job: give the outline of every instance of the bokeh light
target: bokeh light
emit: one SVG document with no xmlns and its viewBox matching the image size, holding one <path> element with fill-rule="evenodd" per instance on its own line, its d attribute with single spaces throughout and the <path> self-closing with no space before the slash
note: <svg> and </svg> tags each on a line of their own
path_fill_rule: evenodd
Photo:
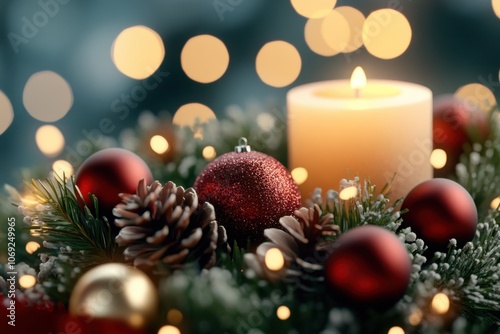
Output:
<svg viewBox="0 0 500 334">
<path fill-rule="evenodd" d="M 447 155 L 445 151 L 441 149 L 434 149 L 431 154 L 430 158 L 430 162 L 432 166 L 436 169 L 441 169 L 446 165 L 447 161 Z"/>
<path fill-rule="evenodd" d="M 433 298 L 431 302 L 431 307 L 434 312 L 438 314 L 444 314 L 448 312 L 450 307 L 450 302 L 449 298 L 446 294 L 442 293 L 437 293 Z"/>
<path fill-rule="evenodd" d="M 500 196 L 492 200 L 491 204 L 490 205 L 491 209 L 496 210 L 498 210 L 500 207 Z"/>
<path fill-rule="evenodd" d="M 256 122 L 260 129 L 264 131 L 271 131 L 275 126 L 276 121 L 275 117 L 268 113 L 264 112 L 258 115 L 256 119 Z"/>
<path fill-rule="evenodd" d="M 339 53 L 339 51 L 335 50 L 329 46 L 322 32 L 322 27 L 324 18 L 310 18 L 306 23 L 304 30 L 304 37 L 307 44 L 310 49 L 315 53 L 326 57 L 335 55 Z"/>
<path fill-rule="evenodd" d="M 166 326 L 163 326 L 158 330 L 158 334 L 181 334 L 180 330 L 177 327 L 169 325 L 164 325 Z"/>
<path fill-rule="evenodd" d="M 485 112 L 489 112 L 496 104 L 496 99 L 492 91 L 487 87 L 481 84 L 477 83 L 472 83 L 463 86 L 458 89 L 455 93 L 455 97 L 464 101 L 464 102 L 468 107 L 473 109 L 477 108 Z"/>
<path fill-rule="evenodd" d="M 284 257 L 281 251 L 277 248 L 270 248 L 265 254 L 265 264 L 268 269 L 272 271 L 278 271 L 282 269 L 284 267 L 285 261 Z"/>
<path fill-rule="evenodd" d="M 73 167 L 68 161 L 64 160 L 58 160 L 53 163 L 52 168 L 54 172 L 55 173 L 61 178 L 63 178 L 63 176 L 67 178 L 73 175 L 74 173 L 74 169 Z"/>
<path fill-rule="evenodd" d="M 492 6 L 495 14 L 499 19 L 500 17 L 500 0 L 492 0 Z"/>
<path fill-rule="evenodd" d="M 32 254 L 36 252 L 41 247 L 39 243 L 34 241 L 29 241 L 26 245 L 25 247 L 26 251 L 28 254 Z"/>
<path fill-rule="evenodd" d="M 343 52 L 347 47 L 350 41 L 351 32 L 349 24 L 345 17 L 339 12 L 333 9 L 323 20 L 321 28 L 321 33 L 327 44 L 330 48 L 338 53 Z"/>
<path fill-rule="evenodd" d="M 200 103 L 189 103 L 180 107 L 175 113 L 172 121 L 174 125 L 181 127 L 189 126 L 195 133 L 194 134 L 195 138 L 202 139 L 203 135 L 201 131 L 200 126 L 216 119 L 215 113 L 207 106 Z"/>
<path fill-rule="evenodd" d="M 229 53 L 224 43 L 219 39 L 211 35 L 200 35 L 189 39 L 182 49 L 181 56 L 181 66 L 188 77 L 195 81 L 202 83 L 210 83 L 219 79 L 227 70 L 229 63 Z"/>
<path fill-rule="evenodd" d="M 418 326 L 421 322 L 423 318 L 423 313 L 420 309 L 416 309 L 410 314 L 408 318 L 408 322 L 413 326 Z"/>
<path fill-rule="evenodd" d="M 39 127 L 36 133 L 35 137 L 37 145 L 43 154 L 49 157 L 54 157 L 61 153 L 63 149 L 65 142 L 64 137 L 60 130 L 56 127 L 51 125 L 44 125 Z"/>
<path fill-rule="evenodd" d="M 262 81 L 268 85 L 275 87 L 284 87 L 294 82 L 300 73 L 302 64 L 301 58 L 299 53 L 295 47 L 289 43 L 284 41 L 279 40 L 266 43 L 260 50 L 256 58 L 256 68 L 258 75 Z"/>
<path fill-rule="evenodd" d="M 302 167 L 297 167 L 292 170 L 291 173 L 293 180 L 297 183 L 295 184 L 300 185 L 302 184 L 306 181 L 308 177 L 308 173 L 306 169 Z"/>
<path fill-rule="evenodd" d="M 19 278 L 19 284 L 22 288 L 27 289 L 33 287 L 36 283 L 36 277 L 32 275 L 26 274 Z"/>
<path fill-rule="evenodd" d="M 154 135 L 150 140 L 150 146 L 152 150 L 156 153 L 160 155 L 166 153 L 169 149 L 169 144 L 166 138 L 160 135 Z"/>
<path fill-rule="evenodd" d="M 134 79 L 145 79 L 154 73 L 159 67 L 163 61 L 165 56 L 165 49 L 161 38 L 158 33 L 146 26 L 139 25 L 124 29 L 117 37 L 113 43 L 111 50 L 111 57 L 117 69 L 125 75 Z"/>
<path fill-rule="evenodd" d="M 355 51 L 360 48 L 363 44 L 362 31 L 365 20 L 365 17 L 362 12 L 357 9 L 353 7 L 347 6 L 336 7 L 334 11 L 342 15 L 349 26 L 350 35 L 347 43 L 341 52 L 347 53 Z"/>
<path fill-rule="evenodd" d="M 177 325 L 181 323 L 183 319 L 183 315 L 182 312 L 176 309 L 170 309 L 167 313 L 167 321 L 172 324 Z"/>
<path fill-rule="evenodd" d="M 42 71 L 34 74 L 29 78 L 25 85 L 23 93 L 23 103 L 26 109 L 31 116 L 36 119 L 45 122 L 54 122 L 64 117 L 72 107 L 74 99 L 72 90 L 68 82 L 58 74 L 52 71 Z"/>
<path fill-rule="evenodd" d="M 290 309 L 286 306 L 284 305 L 282 305 L 278 307 L 276 312 L 277 316 L 280 320 L 286 320 L 290 317 L 291 313 Z"/>
<path fill-rule="evenodd" d="M 358 190 L 356 186 L 349 186 L 349 187 L 342 189 L 339 194 L 339 198 L 342 200 L 347 200 L 355 198 L 358 196 Z"/>
<path fill-rule="evenodd" d="M 402 327 L 396 326 L 394 326 L 389 329 L 388 334 L 405 334 L 405 332 Z"/>
<path fill-rule="evenodd" d="M 336 4 L 337 0 L 291 0 L 291 3 L 296 12 L 301 15 L 308 18 L 318 18 L 326 16 Z"/>
<path fill-rule="evenodd" d="M 366 18 L 363 26 L 363 30 L 362 34 L 363 42 L 368 52 L 374 56 L 383 59 L 390 59 L 398 57 L 406 51 L 410 44 L 412 37 L 412 29 L 406 17 L 401 12 L 388 8 L 374 11 Z"/>
<path fill-rule="evenodd" d="M 1 91 L 0 92 L 0 135 L 6 131 L 11 124 L 13 120 L 14 116 L 13 108 L 11 103 L 7 96 Z"/>
<path fill-rule="evenodd" d="M 213 159 L 217 156 L 215 155 L 217 154 L 215 148 L 212 146 L 205 146 L 202 152 L 203 157 L 208 161 L 214 160 Z"/>
</svg>

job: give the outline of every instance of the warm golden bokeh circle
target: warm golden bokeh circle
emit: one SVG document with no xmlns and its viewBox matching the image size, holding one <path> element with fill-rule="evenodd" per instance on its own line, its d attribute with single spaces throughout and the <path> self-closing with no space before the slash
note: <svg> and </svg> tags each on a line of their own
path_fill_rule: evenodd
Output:
<svg viewBox="0 0 500 334">
<path fill-rule="evenodd" d="M 336 4 L 337 0 L 291 0 L 291 4 L 298 14 L 308 18 L 318 18 L 326 16 Z"/>
<path fill-rule="evenodd" d="M 194 132 L 194 137 L 199 139 L 203 138 L 202 130 L 200 126 L 216 119 L 215 113 L 207 106 L 203 104 L 199 103 L 189 103 L 180 107 L 175 113 L 172 121 L 174 125 L 181 127 L 189 126 Z"/>
<path fill-rule="evenodd" d="M 306 23 L 304 30 L 304 37 L 307 44 L 310 49 L 315 53 L 319 55 L 327 57 L 329 56 L 333 56 L 339 53 L 339 52 L 330 47 L 326 41 L 322 32 L 322 25 L 325 18 L 310 18 Z"/>
<path fill-rule="evenodd" d="M 481 84 L 477 83 L 473 83 L 462 86 L 455 93 L 455 97 L 464 101 L 468 107 L 473 108 L 477 108 L 485 112 L 489 112 L 496 104 L 496 99 L 492 91 L 487 87 Z"/>
<path fill-rule="evenodd" d="M 202 83 L 211 83 L 223 76 L 227 69 L 229 64 L 229 53 L 224 43 L 219 39 L 211 35 L 200 35 L 189 39 L 182 49 L 181 56 L 181 66 L 188 77 L 195 81 Z"/>
<path fill-rule="evenodd" d="M 342 52 L 346 53 L 353 52 L 360 48 L 363 44 L 362 31 L 365 20 L 365 15 L 357 9 L 353 7 L 347 6 L 340 6 L 333 10 L 342 15 L 348 24 L 350 33 L 348 41 Z"/>
<path fill-rule="evenodd" d="M 410 44 L 412 37 L 412 29 L 406 17 L 401 12 L 387 8 L 374 11 L 367 17 L 363 25 L 363 30 L 362 34 L 363 42 L 368 52 L 374 56 L 383 59 L 392 59 L 398 57 L 406 51 Z"/>
<path fill-rule="evenodd" d="M 350 41 L 351 32 L 349 24 L 345 17 L 339 12 L 333 9 L 323 20 L 321 27 L 321 33 L 328 46 L 333 50 L 338 53 L 343 52 L 347 47 Z"/>
<path fill-rule="evenodd" d="M 45 155 L 49 157 L 54 157 L 61 153 L 64 147 L 65 141 L 64 137 L 60 130 L 56 127 L 51 125 L 44 125 L 39 127 L 37 131 L 35 136 L 36 142 L 41 152 Z"/>
<path fill-rule="evenodd" d="M 500 0 L 492 0 L 492 6 L 495 14 L 499 19 L 500 17 Z"/>
<path fill-rule="evenodd" d="M 275 87 L 284 87 L 294 82 L 297 78 L 301 71 L 302 63 L 300 55 L 296 48 L 291 43 L 279 40 L 275 41 L 269 42 L 262 47 L 258 53 L 256 59 L 256 70 L 261 80 L 268 85 Z"/>
<path fill-rule="evenodd" d="M 23 92 L 23 103 L 26 109 L 31 116 L 36 119 L 45 122 L 54 122 L 64 117 L 72 107 L 74 99 L 72 90 L 68 82 L 58 74 L 52 71 L 42 71 L 34 74 L 29 78 L 25 85 Z"/>
<path fill-rule="evenodd" d="M 1 91 L 0 92 L 0 135 L 8 129 L 11 124 L 13 120 L 14 116 L 13 108 L 11 103 L 7 96 Z"/>
<path fill-rule="evenodd" d="M 163 61 L 165 56 L 165 50 L 163 42 L 158 33 L 146 26 L 139 25 L 124 29 L 117 37 L 113 43 L 111 51 L 112 60 L 120 72 L 134 79 L 145 79 L 154 73 L 159 67 Z"/>
</svg>

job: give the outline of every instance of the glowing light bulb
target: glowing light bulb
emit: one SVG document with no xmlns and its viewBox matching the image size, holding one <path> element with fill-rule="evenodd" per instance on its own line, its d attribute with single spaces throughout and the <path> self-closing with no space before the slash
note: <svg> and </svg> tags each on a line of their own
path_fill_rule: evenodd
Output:
<svg viewBox="0 0 500 334">
<path fill-rule="evenodd" d="M 308 177 L 308 173 L 306 169 L 302 167 L 297 167 L 291 171 L 291 174 L 293 179 L 297 184 L 298 185 L 302 184 L 306 181 Z"/>
<path fill-rule="evenodd" d="M 169 148 L 169 144 L 167 140 L 163 136 L 159 135 L 154 135 L 150 140 L 150 145 L 153 151 L 158 154 L 163 154 L 167 152 Z"/>
<path fill-rule="evenodd" d="M 438 314 L 444 314 L 448 312 L 450 307 L 450 301 L 447 295 L 443 293 L 437 293 L 433 298 L 431 302 L 431 307 L 434 312 Z"/>
<path fill-rule="evenodd" d="M 41 247 L 40 244 L 34 241 L 29 241 L 26 245 L 25 247 L 26 251 L 28 254 L 32 254 L 34 253 Z"/>
<path fill-rule="evenodd" d="M 180 330 L 177 327 L 169 325 L 164 325 L 166 326 L 163 326 L 158 330 L 158 334 L 181 334 Z"/>
<path fill-rule="evenodd" d="M 33 275 L 25 274 L 19 278 L 19 284 L 22 288 L 27 289 L 33 287 L 36 283 L 36 279 Z"/>
<path fill-rule="evenodd" d="M 499 209 L 500 207 L 500 196 L 496 198 L 491 202 L 490 207 L 495 210 Z"/>
<path fill-rule="evenodd" d="M 282 305 L 283 306 L 279 306 L 276 313 L 278 318 L 281 320 L 285 320 L 289 318 L 291 314 L 291 313 L 290 309 L 286 306 Z"/>
<path fill-rule="evenodd" d="M 277 271 L 281 270 L 284 266 L 285 262 L 285 260 L 281 251 L 277 248 L 271 248 L 266 252 L 265 257 L 265 263 L 268 268 L 272 271 Z"/>
<path fill-rule="evenodd" d="M 340 199 L 343 200 L 347 200 L 351 199 L 356 198 L 358 194 L 358 190 L 356 186 L 350 186 L 340 191 L 339 196 Z"/>
<path fill-rule="evenodd" d="M 447 155 L 445 151 L 441 149 L 434 149 L 431 154 L 430 158 L 430 162 L 432 166 L 436 169 L 440 169 L 444 167 L 446 165 L 447 159 Z"/>
<path fill-rule="evenodd" d="M 394 326 L 389 329 L 388 334 L 405 334 L 405 332 L 401 327 L 397 326 Z"/>
<path fill-rule="evenodd" d="M 216 151 L 214 147 L 212 146 L 205 146 L 202 152 L 203 157 L 208 161 L 213 160 L 216 156 Z"/>
</svg>

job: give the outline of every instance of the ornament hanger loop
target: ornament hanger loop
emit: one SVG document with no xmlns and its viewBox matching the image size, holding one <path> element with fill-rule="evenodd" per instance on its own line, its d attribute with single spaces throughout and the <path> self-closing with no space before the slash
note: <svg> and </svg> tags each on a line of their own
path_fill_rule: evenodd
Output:
<svg viewBox="0 0 500 334">
<path fill-rule="evenodd" d="M 235 152 L 239 153 L 246 152 L 250 152 L 251 150 L 251 148 L 248 144 L 247 146 L 248 142 L 247 139 L 244 137 L 240 137 L 238 141 L 238 146 L 235 146 Z"/>
</svg>

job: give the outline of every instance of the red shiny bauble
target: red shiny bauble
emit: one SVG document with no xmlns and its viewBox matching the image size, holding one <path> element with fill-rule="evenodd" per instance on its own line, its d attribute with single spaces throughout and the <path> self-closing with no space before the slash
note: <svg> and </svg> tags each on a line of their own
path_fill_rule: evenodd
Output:
<svg viewBox="0 0 500 334">
<path fill-rule="evenodd" d="M 441 168 L 435 170 L 435 177 L 441 177 L 448 176 L 454 173 L 456 164 L 459 162 L 460 155 L 464 152 L 464 147 L 467 143 L 482 142 L 487 139 L 490 132 L 488 121 L 488 115 L 481 110 L 473 108 L 461 100 L 450 95 L 446 95 L 435 99 L 433 110 L 433 143 L 435 149 L 441 149 L 445 151 L 447 156 L 446 164 Z"/>
<path fill-rule="evenodd" d="M 446 251 L 450 239 L 455 238 L 459 247 L 463 246 L 467 242 L 472 240 L 475 234 L 478 221 L 478 217 L 476 205 L 467 190 L 457 183 L 448 179 L 440 178 L 436 178 L 422 183 L 413 188 L 402 203 L 402 209 L 406 209 L 409 211 L 403 215 L 403 220 L 402 227 L 411 227 L 412 231 L 428 245 L 430 251 Z"/>
<path fill-rule="evenodd" d="M 135 193 L 139 181 L 144 178 L 147 184 L 153 183 L 153 176 L 148 166 L 140 157 L 133 153 L 124 149 L 118 148 L 108 148 L 97 152 L 88 157 L 77 170 L 76 175 L 76 184 L 79 188 L 87 204 L 91 209 L 93 206 L 90 200 L 89 193 L 94 194 L 97 198 L 99 202 L 99 211 L 101 216 L 111 217 L 112 210 L 121 200 L 118 195 L 120 193 Z"/>
<path fill-rule="evenodd" d="M 283 165 L 271 156 L 259 152 L 251 151 L 249 152 L 233 152 L 224 154 L 211 162 L 196 179 L 194 186 L 201 202 L 207 201 L 214 206 L 217 220 L 227 231 L 229 240 L 236 240 L 240 247 L 246 247 L 249 240 L 253 247 L 264 240 L 263 231 L 267 228 L 280 227 L 279 220 L 282 216 L 290 215 L 301 206 L 301 197 L 297 186 L 290 174 Z"/>
<path fill-rule="evenodd" d="M 342 304 L 361 308 L 370 307 L 385 308 L 391 306 L 404 295 L 410 281 L 411 267 L 411 261 L 405 246 L 394 233 L 384 228 L 372 225 L 365 225 L 360 227 L 356 227 L 341 235 L 334 244 L 330 255 L 325 264 L 325 277 L 327 285 L 336 301 Z"/>
</svg>

